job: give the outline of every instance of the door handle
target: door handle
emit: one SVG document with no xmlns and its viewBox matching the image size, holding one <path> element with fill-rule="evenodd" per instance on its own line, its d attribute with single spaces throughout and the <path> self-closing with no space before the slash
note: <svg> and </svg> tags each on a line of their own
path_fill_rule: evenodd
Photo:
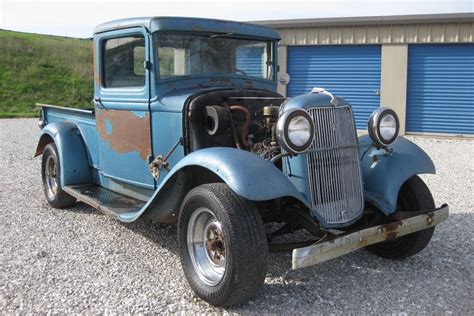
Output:
<svg viewBox="0 0 474 316">
<path fill-rule="evenodd" d="M 95 107 L 100 108 L 98 109 L 103 109 L 105 108 L 102 102 L 100 97 L 94 97 L 93 102 Z"/>
</svg>

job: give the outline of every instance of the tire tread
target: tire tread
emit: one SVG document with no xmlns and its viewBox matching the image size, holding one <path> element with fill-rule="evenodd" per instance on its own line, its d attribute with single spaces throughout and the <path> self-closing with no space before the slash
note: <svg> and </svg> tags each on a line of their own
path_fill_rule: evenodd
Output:
<svg viewBox="0 0 474 316">
<path fill-rule="evenodd" d="M 397 238 L 393 240 L 372 245 L 366 248 L 371 252 L 379 256 L 390 259 L 404 259 L 420 252 L 428 245 L 432 237 L 435 227 L 426 229 L 404 236 Z M 419 176 L 414 176 L 406 181 L 400 190 L 399 195 L 399 203 L 403 209 L 410 211 L 429 210 L 435 208 L 434 200 L 428 187 Z"/>
<path fill-rule="evenodd" d="M 189 275 L 190 271 L 186 271 L 187 260 L 185 258 L 187 251 L 187 245 L 180 245 L 180 251 L 181 259 L 186 276 L 191 286 L 198 296 L 214 305 L 225 306 L 235 305 L 249 299 L 257 293 L 262 287 L 266 274 L 268 247 L 261 217 L 253 203 L 237 195 L 225 183 L 212 183 L 199 186 L 190 191 L 183 201 L 178 228 L 179 239 L 181 243 L 185 240 L 183 235 L 187 227 L 187 221 L 181 221 L 182 216 L 187 216 L 190 210 L 186 209 L 187 205 L 195 199 L 207 194 L 219 204 L 221 210 L 232 224 L 228 238 L 234 247 L 233 257 L 234 271 L 225 271 L 233 275 L 228 285 L 220 287 L 216 292 L 209 292 L 207 288 L 200 286 L 193 277 Z"/>
</svg>

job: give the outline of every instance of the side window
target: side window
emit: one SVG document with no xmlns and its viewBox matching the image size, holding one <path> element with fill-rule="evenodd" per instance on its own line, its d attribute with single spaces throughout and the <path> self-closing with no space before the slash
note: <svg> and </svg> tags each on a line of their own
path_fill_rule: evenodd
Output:
<svg viewBox="0 0 474 316">
<path fill-rule="evenodd" d="M 103 47 L 104 51 L 103 69 L 104 71 L 103 84 L 106 88 L 129 87 L 143 87 L 145 84 L 145 72 L 144 68 L 145 56 L 145 41 L 143 36 L 135 35 L 137 36 L 131 36 L 106 40 Z"/>
<path fill-rule="evenodd" d="M 160 77 L 163 78 L 190 74 L 186 69 L 187 50 L 183 49 L 168 47 L 158 47 Z"/>
</svg>

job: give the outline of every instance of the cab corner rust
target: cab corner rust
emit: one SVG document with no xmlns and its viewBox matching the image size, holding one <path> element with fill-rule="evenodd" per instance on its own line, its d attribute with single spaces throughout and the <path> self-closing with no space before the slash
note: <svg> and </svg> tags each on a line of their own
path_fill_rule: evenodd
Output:
<svg viewBox="0 0 474 316">
<path fill-rule="evenodd" d="M 141 159 L 145 160 L 151 155 L 150 118 L 148 113 L 141 117 L 136 115 L 132 112 L 123 110 L 97 110 L 96 114 L 97 130 L 102 140 L 108 142 L 113 151 L 120 153 L 138 152 Z"/>
</svg>

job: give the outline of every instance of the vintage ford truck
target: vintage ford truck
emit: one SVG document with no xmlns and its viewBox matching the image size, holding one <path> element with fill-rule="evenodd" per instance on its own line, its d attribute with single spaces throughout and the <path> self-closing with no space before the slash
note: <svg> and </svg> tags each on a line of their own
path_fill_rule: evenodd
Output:
<svg viewBox="0 0 474 316">
<path fill-rule="evenodd" d="M 292 250 L 292 269 L 307 267 L 364 247 L 374 254 L 391 259 L 404 258 L 416 254 L 426 247 L 434 233 L 434 226 L 448 218 L 448 205 L 436 208 L 431 192 L 417 174 L 436 173 L 430 157 L 415 144 L 398 136 L 399 122 L 396 113 L 388 108 L 378 108 L 368 119 L 368 135 L 358 137 L 350 103 L 322 88 L 315 88 L 304 95 L 286 98 L 277 93 L 277 60 L 279 33 L 267 27 L 237 22 L 193 18 L 155 17 L 119 20 L 99 25 L 94 31 L 94 106 L 89 110 L 42 105 L 40 123 L 41 133 L 35 156 L 42 155 L 41 171 L 46 199 L 55 208 L 71 207 L 79 200 L 123 222 L 132 222 L 144 216 L 161 223 L 177 223 L 180 259 L 186 277 L 195 293 L 210 304 L 228 306 L 248 300 L 263 286 L 269 251 Z M 309 239 L 275 243 L 275 237 L 306 229 Z"/>
</svg>

